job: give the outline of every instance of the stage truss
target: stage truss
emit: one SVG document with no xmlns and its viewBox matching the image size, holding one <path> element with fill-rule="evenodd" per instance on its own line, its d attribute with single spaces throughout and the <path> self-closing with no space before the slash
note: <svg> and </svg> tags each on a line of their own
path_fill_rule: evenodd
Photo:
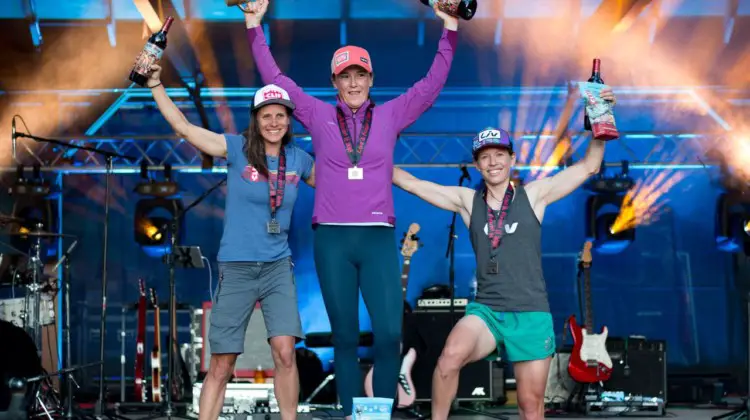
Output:
<svg viewBox="0 0 750 420">
<path fill-rule="evenodd" d="M 685 115 L 686 125 L 693 128 L 680 130 L 673 124 L 664 132 L 622 131 L 620 140 L 609 142 L 605 158 L 607 165 L 620 165 L 620 161 L 628 161 L 633 169 L 643 168 L 677 167 L 697 170 L 710 164 L 704 156 L 717 142 L 735 134 L 738 125 L 728 117 L 740 115 L 748 101 L 748 92 L 718 87 L 620 87 L 613 87 L 618 96 L 617 112 L 633 115 L 654 113 L 653 119 L 658 121 L 658 112 L 668 108 Z M 45 91 L 7 92 L 12 105 L 28 109 L 32 105 L 29 98 L 55 97 L 70 110 L 91 102 L 91 96 L 110 96 L 109 107 L 100 114 L 81 137 L 51 137 L 74 144 L 130 156 L 132 161 L 116 158 L 112 162 L 115 173 L 136 173 L 144 161 L 151 170 L 160 170 L 167 164 L 179 172 L 225 172 L 226 160 L 216 158 L 212 168 L 203 170 L 200 153 L 184 139 L 171 135 L 146 133 L 152 130 L 142 128 L 138 135 L 102 135 L 103 132 L 113 133 L 111 126 L 113 120 L 121 124 L 136 121 L 147 127 L 153 115 L 160 118 L 149 89 L 130 88 L 89 91 Z M 560 166 L 582 158 L 590 134 L 579 130 L 581 117 L 575 82 L 567 86 L 544 87 L 480 88 L 444 89 L 434 107 L 443 116 L 461 121 L 473 112 L 504 110 L 516 115 L 524 110 L 552 111 L 554 120 L 568 120 L 570 125 L 559 124 L 548 132 L 513 132 L 521 169 L 542 166 Z M 471 144 L 474 133 L 447 132 L 448 124 L 436 128 L 436 133 L 405 133 L 400 136 L 394 154 L 394 164 L 401 166 L 454 166 L 472 163 Z M 37 163 L 45 171 L 65 173 L 104 173 L 105 160 L 94 152 L 69 150 L 47 143 L 36 143 L 28 139 L 19 139 L 17 161 L 1 169 L 12 172 L 19 163 L 29 167 Z M 219 106 L 228 107 L 236 114 L 246 114 L 256 88 L 204 88 L 199 90 L 200 103 L 209 113 Z M 189 92 L 183 88 L 168 88 L 167 93 L 184 112 L 194 112 L 196 108 Z M 373 89 L 371 94 L 378 104 L 402 93 L 404 89 Z M 307 93 L 328 102 L 334 101 L 335 93 L 332 89 L 306 89 Z M 310 153 L 314 153 L 308 134 L 297 134 L 295 142 Z M 562 139 L 573 146 L 572 156 L 561 157 L 556 147 Z M 696 132 L 698 126 L 707 128 L 706 132 Z"/>
</svg>

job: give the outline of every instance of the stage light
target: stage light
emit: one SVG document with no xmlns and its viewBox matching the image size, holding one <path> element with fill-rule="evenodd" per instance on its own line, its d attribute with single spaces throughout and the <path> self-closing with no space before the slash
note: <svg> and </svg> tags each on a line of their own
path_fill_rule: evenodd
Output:
<svg viewBox="0 0 750 420">
<path fill-rule="evenodd" d="M 620 174 L 609 177 L 605 175 L 604 163 L 600 168 L 600 172 L 591 179 L 584 188 L 594 193 L 588 197 L 586 204 L 586 216 L 585 233 L 586 239 L 592 241 L 593 248 L 603 254 L 613 254 L 621 252 L 635 240 L 635 227 L 615 232 L 613 226 L 621 209 L 626 192 L 634 186 L 635 182 L 629 175 L 629 163 L 623 160 Z"/>
<path fill-rule="evenodd" d="M 26 178 L 23 165 L 18 166 L 16 172 L 17 179 L 10 189 L 10 194 L 14 199 L 12 216 L 22 219 L 16 226 L 12 233 L 17 234 L 27 233 L 31 231 L 38 230 L 55 233 L 58 231 L 57 206 L 57 192 L 50 182 L 41 177 L 41 169 L 39 164 L 34 164 L 32 178 Z M 31 248 L 37 237 L 13 235 L 10 241 L 12 246 L 24 252 L 32 252 Z M 54 242 L 46 239 L 41 241 L 42 245 L 41 254 L 51 257 L 56 255 L 57 248 Z"/>
<path fill-rule="evenodd" d="M 179 185 L 172 180 L 172 171 L 171 165 L 167 164 L 164 169 L 164 181 L 157 182 L 149 177 L 148 170 L 145 162 L 141 162 L 140 175 L 143 181 L 135 187 L 135 192 L 149 198 L 143 198 L 136 203 L 134 222 L 134 238 L 148 256 L 160 258 L 169 252 L 170 244 L 171 225 L 174 215 L 183 210 L 183 204 L 179 196 Z M 180 243 L 184 229 L 184 218 L 182 218 L 176 227 L 175 236 Z"/>
<path fill-rule="evenodd" d="M 183 202 L 179 199 L 172 199 L 156 197 L 139 200 L 136 204 L 134 219 L 134 236 L 136 243 L 138 243 L 147 255 L 155 258 L 159 258 L 169 252 L 170 225 L 175 214 L 183 210 Z M 176 235 L 178 244 L 181 240 L 184 229 L 184 218 L 177 225 Z"/>
<path fill-rule="evenodd" d="M 750 255 L 750 198 L 741 192 L 737 191 L 733 192 L 725 192 L 719 195 L 717 202 L 715 230 L 715 236 L 717 247 L 720 251 L 733 253 L 743 251 L 746 255 Z"/>
</svg>

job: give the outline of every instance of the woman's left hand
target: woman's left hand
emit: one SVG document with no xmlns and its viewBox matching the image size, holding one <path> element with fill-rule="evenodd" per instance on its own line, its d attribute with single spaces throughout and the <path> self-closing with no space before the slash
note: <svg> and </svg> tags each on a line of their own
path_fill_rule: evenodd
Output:
<svg viewBox="0 0 750 420">
<path fill-rule="evenodd" d="M 616 99 L 615 95 L 611 89 L 609 88 L 605 88 L 607 89 L 603 89 L 600 93 L 600 97 L 605 100 L 608 101 L 612 102 L 612 106 L 616 104 Z"/>
</svg>

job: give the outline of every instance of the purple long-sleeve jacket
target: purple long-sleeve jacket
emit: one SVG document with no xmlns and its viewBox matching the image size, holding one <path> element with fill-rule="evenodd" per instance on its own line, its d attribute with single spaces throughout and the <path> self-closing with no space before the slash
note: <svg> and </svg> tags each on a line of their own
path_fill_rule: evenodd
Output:
<svg viewBox="0 0 750 420">
<path fill-rule="evenodd" d="M 394 150 L 399 134 L 432 106 L 446 82 L 452 62 L 457 41 L 457 32 L 445 29 L 439 42 L 437 54 L 427 75 L 401 95 L 383 104 L 374 107 L 372 127 L 358 167 L 363 170 L 363 180 L 348 180 L 348 169 L 352 166 L 345 149 L 337 121 L 336 107 L 342 108 L 353 140 L 357 142 L 369 100 L 357 112 L 353 112 L 339 99 L 335 106 L 307 94 L 291 79 L 282 74 L 271 53 L 261 27 L 247 29 L 247 35 L 254 58 L 264 84 L 275 84 L 286 90 L 297 107 L 293 115 L 310 133 L 316 157 L 315 172 L 315 197 L 312 224 L 378 224 L 395 225 L 395 219 L 392 191 L 393 161 Z"/>
</svg>

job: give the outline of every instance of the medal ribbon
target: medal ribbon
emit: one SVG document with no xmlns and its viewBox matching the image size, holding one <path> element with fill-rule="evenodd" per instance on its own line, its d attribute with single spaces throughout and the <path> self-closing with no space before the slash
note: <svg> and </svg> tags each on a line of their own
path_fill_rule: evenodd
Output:
<svg viewBox="0 0 750 420">
<path fill-rule="evenodd" d="M 269 173 L 269 188 L 270 200 L 271 219 L 275 221 L 276 211 L 282 206 L 285 186 L 286 166 L 286 158 L 284 145 L 280 150 L 276 182 L 274 183 L 270 175 L 270 170 Z"/>
<path fill-rule="evenodd" d="M 346 152 L 353 166 L 357 166 L 363 154 L 364 149 L 368 139 L 372 123 L 374 103 L 371 103 L 366 110 L 362 128 L 360 132 L 358 142 L 355 149 L 344 114 L 340 107 L 337 107 L 337 118 L 339 127 Z"/>
<path fill-rule="evenodd" d="M 510 204 L 514 195 L 514 189 L 511 183 L 509 184 L 506 190 L 498 219 L 496 221 L 494 213 L 491 207 L 487 204 L 488 231 L 488 235 L 491 247 L 491 251 L 498 248 L 503 232 L 503 224 L 508 212 Z"/>
</svg>

